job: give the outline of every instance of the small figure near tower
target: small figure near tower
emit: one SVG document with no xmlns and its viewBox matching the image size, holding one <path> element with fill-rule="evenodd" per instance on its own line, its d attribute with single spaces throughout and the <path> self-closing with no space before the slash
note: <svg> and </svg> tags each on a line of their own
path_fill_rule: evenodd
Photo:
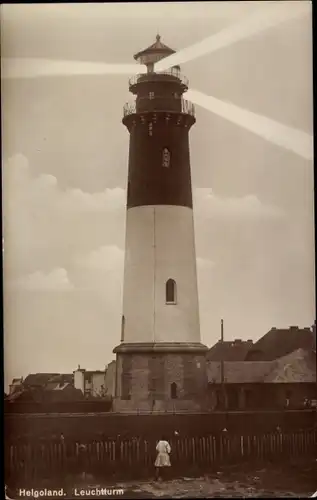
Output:
<svg viewBox="0 0 317 500">
<path fill-rule="evenodd" d="M 129 81 L 130 91 L 137 97 L 133 104 L 125 104 L 123 122 L 130 134 L 129 165 L 127 192 L 126 236 L 121 344 L 114 349 L 117 359 L 116 391 L 114 405 L 114 410 L 151 410 L 155 401 L 155 411 L 200 409 L 206 393 L 207 381 L 205 354 L 208 348 L 200 343 L 200 332 L 193 209 L 189 146 L 189 131 L 195 120 L 193 103 L 183 99 L 183 95 L 188 89 L 188 81 L 181 74 L 179 65 L 164 71 L 155 73 L 155 63 L 175 52 L 163 44 L 158 34 L 155 43 L 133 57 L 147 68 L 147 73 L 134 76 Z"/>
</svg>

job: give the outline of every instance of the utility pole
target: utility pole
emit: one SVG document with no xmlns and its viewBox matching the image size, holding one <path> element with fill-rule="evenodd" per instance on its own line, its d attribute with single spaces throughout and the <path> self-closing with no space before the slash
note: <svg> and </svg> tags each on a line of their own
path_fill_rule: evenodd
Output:
<svg viewBox="0 0 317 500">
<path fill-rule="evenodd" d="M 223 385 L 224 381 L 224 361 L 225 360 L 221 359 L 221 382 Z M 222 318 L 221 321 L 221 342 L 224 342 L 224 322 Z"/>
<path fill-rule="evenodd" d="M 222 400 L 222 404 L 225 408 L 225 397 L 224 378 L 224 360 L 222 355 L 221 358 L 221 386 Z M 222 318 L 221 320 L 221 341 L 223 344 L 224 340 L 224 322 Z"/>
</svg>

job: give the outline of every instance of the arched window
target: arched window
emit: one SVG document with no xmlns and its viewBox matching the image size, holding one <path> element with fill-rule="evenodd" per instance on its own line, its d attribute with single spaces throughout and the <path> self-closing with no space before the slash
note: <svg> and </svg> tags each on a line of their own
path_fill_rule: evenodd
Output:
<svg viewBox="0 0 317 500">
<path fill-rule="evenodd" d="M 170 151 L 166 148 L 163 149 L 162 160 L 162 166 L 168 168 L 170 165 L 170 157 L 171 159 Z"/>
<path fill-rule="evenodd" d="M 177 399 L 177 384 L 174 382 L 173 382 L 170 387 L 171 397 L 171 399 Z"/>
<path fill-rule="evenodd" d="M 176 304 L 176 283 L 173 279 L 169 279 L 166 283 L 166 303 L 169 304 Z"/>
</svg>

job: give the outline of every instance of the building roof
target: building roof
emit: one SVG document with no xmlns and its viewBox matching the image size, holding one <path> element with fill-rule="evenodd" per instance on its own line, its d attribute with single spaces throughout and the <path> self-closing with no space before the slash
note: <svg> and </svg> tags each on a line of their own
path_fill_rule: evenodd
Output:
<svg viewBox="0 0 317 500">
<path fill-rule="evenodd" d="M 245 360 L 246 355 L 253 346 L 253 342 L 251 340 L 245 341 L 240 340 L 239 338 L 234 341 L 219 341 L 213 346 L 209 350 L 207 354 L 207 361 L 241 361 Z"/>
<path fill-rule="evenodd" d="M 49 381 L 43 389 L 46 391 L 62 391 L 66 389 L 67 387 L 72 386 L 72 383 L 61 381 L 63 382 L 55 381 Z"/>
<path fill-rule="evenodd" d="M 272 383 L 285 382 L 289 383 L 308 382 L 316 382 L 316 363 L 314 356 L 308 351 L 299 348 L 298 350 L 288 355 L 276 360 L 266 361 L 232 361 L 224 362 L 224 379 L 225 383 L 257 383 L 261 382 Z M 208 383 L 221 383 L 221 363 L 217 361 L 208 361 L 207 367 Z"/>
<path fill-rule="evenodd" d="M 20 399 L 21 395 L 24 392 L 20 390 L 18 390 L 14 392 L 8 395 L 7 395 L 5 399 L 11 402 L 15 401 L 19 399 Z"/>
<path fill-rule="evenodd" d="M 23 377 L 19 377 L 21 378 L 13 378 L 12 383 L 11 385 L 19 383 L 21 384 L 23 381 Z"/>
<path fill-rule="evenodd" d="M 267 374 L 264 381 L 267 382 L 280 382 L 278 383 L 286 382 L 290 383 L 303 382 L 316 382 L 316 359 L 310 352 L 303 349 L 299 349 L 273 362 L 275 366 L 271 372 Z"/>
<path fill-rule="evenodd" d="M 138 59 L 142 56 L 148 54 L 153 54 L 157 53 L 169 55 L 175 53 L 175 50 L 171 49 L 171 48 L 161 42 L 161 38 L 159 34 L 158 36 L 157 34 L 155 43 L 154 43 L 145 49 L 141 51 L 134 55 L 134 59 Z"/>
<path fill-rule="evenodd" d="M 39 391 L 38 389 L 31 389 L 27 388 L 29 389 L 20 390 L 16 391 L 8 396 L 6 399 L 11 403 L 16 402 L 35 402 Z"/>
<path fill-rule="evenodd" d="M 57 374 L 59 375 L 55 375 L 48 381 L 50 382 L 54 382 L 60 384 L 64 384 L 69 383 L 69 384 L 73 383 L 74 379 L 74 375 L 72 374 Z"/>
<path fill-rule="evenodd" d="M 265 377 L 272 369 L 271 362 L 256 362 L 234 361 L 225 361 L 223 369 L 224 373 L 224 383 L 250 383 L 263 382 Z M 209 361 L 207 364 L 207 374 L 209 383 L 221 383 L 221 362 L 217 361 Z"/>
<path fill-rule="evenodd" d="M 296 326 L 292 326 L 287 329 L 279 329 L 273 328 L 255 343 L 253 344 L 252 348 L 248 352 L 245 359 L 248 361 L 267 361 L 277 359 L 293 352 L 301 348 L 311 350 L 313 349 L 313 331 L 309 328 L 300 328 Z"/>
<path fill-rule="evenodd" d="M 73 374 L 46 373 L 38 373 L 34 374 L 29 374 L 26 378 L 23 383 L 24 387 L 39 387 L 43 388 L 47 386 L 47 385 L 51 383 L 56 385 L 68 383 L 71 384 L 73 383 Z"/>
<path fill-rule="evenodd" d="M 42 386 L 46 385 L 49 381 L 51 379 L 55 376 L 55 377 L 61 375 L 57 373 L 37 373 L 35 374 L 30 374 L 25 378 L 24 383 L 25 386 Z"/>
<path fill-rule="evenodd" d="M 53 402 L 74 401 L 83 400 L 84 396 L 81 390 L 74 388 L 72 384 L 68 384 L 68 383 L 61 387 L 57 384 L 49 383 L 46 387 L 36 388 L 28 388 L 22 391 L 17 391 L 6 398 L 10 403 L 17 402 L 36 402 L 38 403 Z"/>
<path fill-rule="evenodd" d="M 89 375 L 100 374 L 105 374 L 105 371 L 107 370 L 89 370 L 91 371 L 87 370 L 89 371 L 85 371 L 85 374 Z"/>
<path fill-rule="evenodd" d="M 106 368 L 103 370 L 86 370 L 85 368 L 81 368 L 79 364 L 78 367 L 73 373 L 80 371 L 81 372 L 85 375 L 83 376 L 89 375 L 87 376 L 98 374 L 105 374 L 106 370 Z M 72 377 L 74 376 L 73 374 Z M 72 379 L 73 381 L 73 378 Z"/>
<path fill-rule="evenodd" d="M 109 368 L 109 366 L 114 366 L 112 365 L 116 363 L 116 360 L 113 360 L 109 362 L 106 368 Z"/>
<path fill-rule="evenodd" d="M 75 401 L 84 400 L 84 396 L 81 390 L 75 388 L 70 384 L 66 384 L 62 387 L 53 387 L 49 390 L 44 390 L 42 394 L 41 400 L 44 402 L 68 402 Z"/>
</svg>

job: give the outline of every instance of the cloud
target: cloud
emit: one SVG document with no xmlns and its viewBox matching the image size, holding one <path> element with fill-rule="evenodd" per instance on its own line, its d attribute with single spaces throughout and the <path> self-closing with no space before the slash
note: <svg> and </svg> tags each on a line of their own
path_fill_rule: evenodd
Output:
<svg viewBox="0 0 317 500">
<path fill-rule="evenodd" d="M 38 209 L 41 213 L 49 208 L 56 212 L 62 212 L 64 217 L 75 212 L 106 212 L 119 210 L 124 211 L 125 207 L 126 193 L 124 188 L 117 187 L 94 193 L 85 192 L 77 188 L 62 190 L 59 186 L 56 177 L 48 174 L 43 174 L 32 179 L 27 159 L 23 155 L 19 154 L 9 159 L 4 169 L 5 194 L 10 208 L 19 205 L 24 205 L 23 209 Z M 207 213 L 211 218 L 224 217 L 245 218 L 282 216 L 282 211 L 276 207 L 269 206 L 261 202 L 255 194 L 239 198 L 231 198 L 219 197 L 209 188 L 196 188 L 194 191 L 195 211 Z"/>
<path fill-rule="evenodd" d="M 85 192 L 79 189 L 70 189 L 64 192 L 58 202 L 57 208 L 60 210 L 76 211 L 95 212 L 100 212 L 116 210 L 124 208 L 125 200 L 125 189 L 117 187 L 111 189 L 107 189 L 102 192 L 94 193 L 93 194 Z"/>
<path fill-rule="evenodd" d="M 12 157 L 5 163 L 3 172 L 4 180 L 4 233 L 6 241 L 6 268 L 11 270 L 6 273 L 7 281 L 13 281 L 40 269 L 64 268 L 76 273 L 75 286 L 104 289 L 98 271 L 114 273 L 113 269 L 122 269 L 124 241 L 125 211 L 126 192 L 123 187 L 107 188 L 100 192 L 90 193 L 77 188 L 62 189 L 56 177 L 48 173 L 33 177 L 26 157 L 19 154 Z M 213 227 L 224 222 L 235 225 L 237 221 L 245 222 L 277 219 L 283 215 L 280 209 L 263 203 L 254 195 L 237 198 L 226 198 L 218 196 L 207 188 L 194 189 L 194 201 L 195 215 L 201 224 L 215 223 Z M 86 276 L 84 281 L 78 278 L 79 272 Z M 212 256 L 218 261 L 217 254 Z M 203 257 L 208 257 L 207 253 Z"/>
<path fill-rule="evenodd" d="M 72 271 L 73 281 L 77 289 L 90 291 L 96 295 L 96 299 L 102 301 L 102 307 L 104 311 L 107 310 L 113 316 L 121 317 L 121 304 L 123 281 L 124 250 L 115 245 L 104 245 L 85 254 L 82 254 L 73 261 Z"/>
<path fill-rule="evenodd" d="M 4 199 L 4 233 L 6 241 L 6 262 L 14 275 L 29 274 L 39 269 L 52 269 L 60 267 L 68 269 L 69 263 L 82 254 L 88 253 L 95 248 L 109 244 L 121 244 L 124 237 L 125 203 L 125 189 L 117 187 L 93 193 L 74 188 L 62 189 L 55 176 L 47 173 L 37 176 L 33 176 L 27 160 L 23 155 L 19 154 L 12 157 L 5 163 L 3 171 Z"/>
<path fill-rule="evenodd" d="M 25 19 L 29 17 L 40 22 L 51 20 L 78 20 L 91 21 L 95 24 L 98 20 L 102 20 L 103 23 L 108 22 L 121 24 L 124 17 L 129 20 L 134 19 L 138 20 L 142 18 L 146 20 L 159 18 L 164 20 L 169 19 L 177 20 L 184 19 L 205 18 L 208 10 L 208 15 L 214 18 L 231 18 L 235 19 L 240 17 L 257 7 L 257 2 L 242 2 L 236 5 L 232 2 L 220 2 L 205 4 L 192 2 L 188 2 L 185 9 L 180 9 L 178 3 L 164 3 L 159 5 L 152 3 L 147 6 L 143 5 L 141 10 L 135 9 L 134 4 L 124 3 L 126 4 L 107 3 L 59 4 L 54 3 L 50 4 L 26 5 L 3 5 L 2 9 L 5 20 L 16 22 L 20 20 L 25 23 Z"/>
<path fill-rule="evenodd" d="M 198 273 L 201 272 L 208 271 L 212 270 L 215 266 L 215 263 L 212 261 L 208 259 L 200 258 L 202 257 L 197 257 L 196 261 L 197 263 Z"/>
<path fill-rule="evenodd" d="M 36 291 L 40 290 L 45 291 L 69 291 L 74 289 L 74 288 L 70 281 L 66 270 L 62 268 L 57 268 L 46 274 L 41 271 L 37 271 L 15 282 L 15 287 L 31 291 Z"/>
<path fill-rule="evenodd" d="M 9 206 L 20 204 L 28 204 L 28 207 L 39 207 L 41 204 L 40 211 L 44 210 L 48 207 L 52 208 L 56 211 L 62 211 L 65 216 L 65 212 L 102 212 L 124 208 L 125 196 L 125 190 L 119 187 L 111 189 L 107 188 L 101 192 L 93 193 L 85 192 L 77 188 L 62 190 L 59 186 L 56 177 L 49 174 L 43 174 L 34 178 L 31 175 L 27 158 L 20 154 L 17 154 L 9 159 L 4 168 L 5 176 L 5 182 L 7 195 Z"/>
<path fill-rule="evenodd" d="M 108 246 L 104 246 L 97 249 L 88 254 L 77 259 L 76 264 L 86 269 L 98 271 L 103 271 L 107 272 L 120 269 L 123 267 L 124 259 L 124 251 L 118 247 L 114 245 L 110 245 Z"/>
<path fill-rule="evenodd" d="M 268 218 L 278 218 L 283 217 L 284 213 L 280 208 L 262 203 L 256 195 L 249 195 L 242 197 L 220 197 L 214 194 L 211 188 L 197 188 L 194 192 L 194 210 L 197 215 L 206 217 L 210 219 L 227 219 L 231 221 L 234 221 L 238 219 L 245 220 L 250 220 Z"/>
</svg>

